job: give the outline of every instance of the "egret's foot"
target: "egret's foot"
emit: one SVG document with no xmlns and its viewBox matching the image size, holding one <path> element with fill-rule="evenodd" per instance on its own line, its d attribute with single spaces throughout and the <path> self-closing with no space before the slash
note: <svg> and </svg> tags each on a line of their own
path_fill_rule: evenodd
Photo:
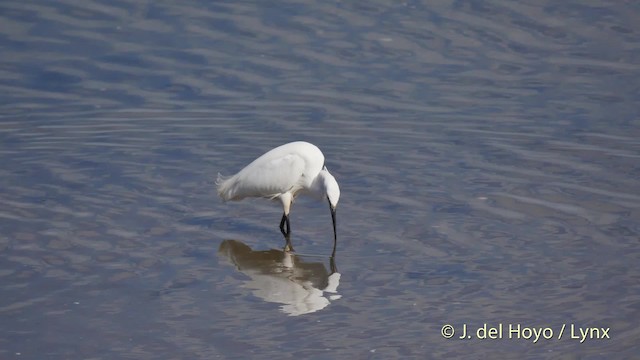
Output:
<svg viewBox="0 0 640 360">
<path fill-rule="evenodd" d="M 291 244 L 286 244 L 283 251 L 286 252 L 295 252 L 295 251 L 292 246 Z"/>
<path fill-rule="evenodd" d="M 290 237 L 289 236 L 285 236 L 286 242 L 285 246 L 283 251 L 286 252 L 295 252 L 291 243 Z"/>
</svg>

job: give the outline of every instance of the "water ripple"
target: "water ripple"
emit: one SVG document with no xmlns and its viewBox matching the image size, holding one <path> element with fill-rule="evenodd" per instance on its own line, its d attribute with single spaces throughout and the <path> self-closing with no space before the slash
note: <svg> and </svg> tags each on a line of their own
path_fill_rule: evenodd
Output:
<svg viewBox="0 0 640 360">
<path fill-rule="evenodd" d="M 451 1 L 429 4 L 418 2 L 316 2 L 289 0 L 275 4 L 186 2 L 178 4 L 62 0 L 54 3 L 5 1 L 0 6 L 0 88 L 4 95 L 0 103 L 0 229 L 0 259 L 2 338 L 0 357 L 44 358 L 129 357 L 209 358 L 234 352 L 244 357 L 272 356 L 286 348 L 290 356 L 308 357 L 334 353 L 358 357 L 468 357 L 457 342 L 442 342 L 437 329 L 444 323 L 521 322 L 531 326 L 555 326 L 562 322 L 612 327 L 615 338 L 591 347 L 561 341 L 532 344 L 506 341 L 478 347 L 473 355 L 522 353 L 525 357 L 572 351 L 585 358 L 599 358 L 607 351 L 631 358 L 636 352 L 633 320 L 637 311 L 640 201 L 640 135 L 637 118 L 640 42 L 636 21 L 640 10 L 629 2 L 557 2 Z M 223 239 L 240 239 L 257 252 L 282 245 L 277 226 L 281 210 L 267 202 L 221 204 L 212 188 L 216 172 L 232 173 L 272 146 L 300 138 L 320 145 L 343 190 L 338 214 L 340 293 L 345 297 L 320 311 L 290 319 L 242 286 L 248 279 L 214 255 Z M 299 199 L 292 212 L 296 249 L 323 255 L 331 246 L 325 205 Z"/>
</svg>

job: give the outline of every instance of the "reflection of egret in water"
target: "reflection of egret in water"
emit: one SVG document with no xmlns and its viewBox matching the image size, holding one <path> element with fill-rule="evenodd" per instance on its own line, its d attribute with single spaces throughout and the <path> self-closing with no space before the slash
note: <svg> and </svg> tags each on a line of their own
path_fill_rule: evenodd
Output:
<svg viewBox="0 0 640 360">
<path fill-rule="evenodd" d="M 330 258 L 331 274 L 322 262 L 309 262 L 303 261 L 303 256 L 295 255 L 288 251 L 274 250 L 255 251 L 240 241 L 232 240 L 224 240 L 219 247 L 219 254 L 223 255 L 229 259 L 239 270 L 250 278 L 244 286 L 253 290 L 254 295 L 268 302 L 280 303 L 282 311 L 292 316 L 296 316 L 314 312 L 322 309 L 329 305 L 331 301 L 338 299 L 342 296 L 337 294 L 340 277 L 335 265 L 335 257 Z"/>
</svg>

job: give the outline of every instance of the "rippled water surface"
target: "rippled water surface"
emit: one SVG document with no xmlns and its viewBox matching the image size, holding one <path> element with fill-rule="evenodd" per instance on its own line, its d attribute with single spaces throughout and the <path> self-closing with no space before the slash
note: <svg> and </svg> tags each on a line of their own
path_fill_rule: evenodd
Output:
<svg viewBox="0 0 640 360">
<path fill-rule="evenodd" d="M 0 7 L 0 359 L 421 358 L 633 358 L 640 350 L 640 118 L 640 6 L 634 1 L 280 1 L 276 2 L 31 1 L 7 0 Z M 258 200 L 222 204 L 213 185 L 216 173 L 232 174 L 266 150 L 294 139 L 317 143 L 343 190 L 338 210 L 338 249 L 333 261 L 331 219 L 326 203 L 300 198 L 294 205 L 291 219 L 296 255 L 282 252 L 279 204 Z M 477 339 L 477 327 L 550 327 L 555 339 L 510 339 L 505 329 L 502 339 Z M 609 339 L 571 339 L 570 325 L 609 330 Z M 444 324 L 456 327 L 453 340 L 440 335 Z M 459 340 L 464 323 L 474 337 Z M 564 323 L 568 329 L 557 339 Z"/>
</svg>

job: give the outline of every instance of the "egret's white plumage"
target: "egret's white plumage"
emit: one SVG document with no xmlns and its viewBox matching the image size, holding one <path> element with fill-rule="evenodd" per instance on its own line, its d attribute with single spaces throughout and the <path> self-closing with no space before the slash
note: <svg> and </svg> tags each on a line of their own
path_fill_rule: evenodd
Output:
<svg viewBox="0 0 640 360">
<path fill-rule="evenodd" d="M 225 201 L 241 200 L 247 197 L 260 197 L 280 200 L 283 206 L 284 213 L 281 221 L 280 228 L 283 234 L 288 237 L 290 233 L 289 216 L 290 207 L 295 197 L 302 193 L 308 193 L 317 197 L 326 197 L 330 204 L 334 229 L 334 241 L 336 236 L 335 227 L 335 211 L 340 195 L 340 189 L 335 179 L 324 166 L 324 156 L 318 147 L 307 142 L 298 141 L 279 146 L 262 155 L 234 175 L 226 178 L 219 174 L 216 182 L 218 195 Z M 284 228 L 285 222 L 287 226 L 286 232 Z"/>
</svg>

